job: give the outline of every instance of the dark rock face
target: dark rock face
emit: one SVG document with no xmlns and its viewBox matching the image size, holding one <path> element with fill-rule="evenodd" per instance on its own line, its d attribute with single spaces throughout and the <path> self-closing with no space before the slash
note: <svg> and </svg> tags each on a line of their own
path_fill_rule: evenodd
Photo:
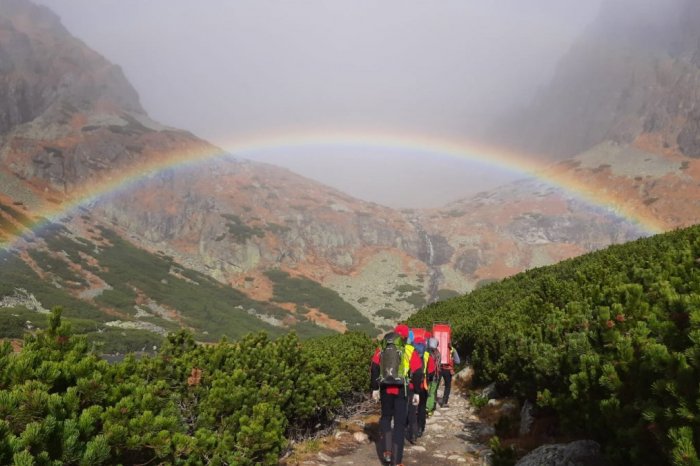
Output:
<svg viewBox="0 0 700 466">
<path fill-rule="evenodd" d="M 696 158 L 700 158 L 700 109 L 697 110 L 689 116 L 688 120 L 678 136 L 677 142 L 681 151 L 688 157 Z"/>
<path fill-rule="evenodd" d="M 449 263 L 454 252 L 454 248 L 450 245 L 445 237 L 440 235 L 430 235 L 429 238 L 430 242 L 427 261 L 423 257 L 422 259 L 430 265 L 443 265 Z"/>
<path fill-rule="evenodd" d="M 469 249 L 460 254 L 457 258 L 455 262 L 455 268 L 461 272 L 466 275 L 471 275 L 475 273 L 481 265 L 481 251 L 478 249 Z"/>
<path fill-rule="evenodd" d="M 700 8 L 695 0 L 609 0 L 604 2 L 599 16 L 558 65 L 554 78 L 525 111 L 509 116 L 494 127 L 492 137 L 501 143 L 557 159 L 577 154 L 606 140 L 624 144 L 631 143 L 644 133 L 661 133 L 668 148 L 675 145 L 677 135 L 680 152 L 693 157 L 698 153 L 697 124 L 691 113 L 700 106 L 700 96 L 697 92 L 700 81 Z"/>
<path fill-rule="evenodd" d="M 46 8 L 24 0 L 3 0 L 0 4 L 0 161 L 20 178 L 42 187 L 47 186 L 61 193 L 68 193 L 82 184 L 132 161 L 136 153 L 134 145 L 143 145 L 137 140 L 155 132 L 139 123 L 138 119 L 147 120 L 136 92 L 126 79 L 119 67 L 112 64 L 67 32 L 56 15 Z"/>
<path fill-rule="evenodd" d="M 120 68 L 110 63 L 69 34 L 61 24 L 59 18 L 46 7 L 35 5 L 26 0 L 4 0 L 0 5 L 0 136 L 14 127 L 32 121 L 47 112 L 51 106 L 60 105 L 54 112 L 54 119 L 98 106 L 118 108 L 122 111 L 143 113 L 137 93 L 125 78 Z"/>
</svg>

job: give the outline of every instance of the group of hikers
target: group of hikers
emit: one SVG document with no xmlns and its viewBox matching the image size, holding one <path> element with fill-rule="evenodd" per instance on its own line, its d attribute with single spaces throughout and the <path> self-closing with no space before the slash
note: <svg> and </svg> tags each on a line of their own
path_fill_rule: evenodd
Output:
<svg viewBox="0 0 700 466">
<path fill-rule="evenodd" d="M 422 328 L 410 328 L 404 324 L 397 325 L 394 330 L 383 337 L 371 360 L 371 387 L 373 400 L 381 402 L 380 428 L 383 445 L 382 460 L 387 464 L 395 466 L 403 466 L 402 461 L 405 437 L 414 445 L 422 435 L 425 429 L 427 417 L 436 409 L 436 405 L 448 406 L 454 367 L 460 363 L 459 355 L 451 343 L 451 330 L 449 324 L 435 323 L 431 332 Z M 444 386 L 442 399 L 438 399 L 438 388 L 442 381 Z"/>
</svg>

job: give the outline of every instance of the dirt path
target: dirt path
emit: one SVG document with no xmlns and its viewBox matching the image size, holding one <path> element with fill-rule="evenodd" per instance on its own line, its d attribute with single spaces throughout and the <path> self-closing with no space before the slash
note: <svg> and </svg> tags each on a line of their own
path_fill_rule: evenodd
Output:
<svg viewBox="0 0 700 466">
<path fill-rule="evenodd" d="M 485 457 L 489 450 L 483 442 L 493 434 L 493 428 L 480 420 L 466 398 L 454 389 L 448 407 L 440 408 L 428 419 L 425 432 L 415 445 L 406 442 L 403 461 L 405 465 L 442 466 L 465 465 L 487 465 Z M 315 466 L 334 465 L 378 466 L 383 464 L 380 459 L 378 416 L 377 414 L 365 423 L 362 430 L 369 435 L 369 443 L 358 444 L 350 433 L 337 433 L 334 441 L 320 451 L 286 464 L 293 465 Z M 354 421 L 362 425 L 362 421 Z"/>
</svg>

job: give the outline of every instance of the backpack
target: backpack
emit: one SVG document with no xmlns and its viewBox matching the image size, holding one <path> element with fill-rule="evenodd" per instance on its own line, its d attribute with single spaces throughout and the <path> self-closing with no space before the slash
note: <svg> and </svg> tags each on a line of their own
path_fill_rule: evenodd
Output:
<svg viewBox="0 0 700 466">
<path fill-rule="evenodd" d="M 408 368 L 407 359 L 405 356 L 405 349 L 401 337 L 397 334 L 392 332 L 386 335 L 382 342 L 382 347 L 380 357 L 380 371 L 379 380 L 381 384 L 390 385 L 405 385 L 408 374 Z"/>
<path fill-rule="evenodd" d="M 428 371 L 429 359 L 431 355 L 430 350 L 426 349 L 421 355 L 421 359 L 423 364 L 424 378 L 423 376 L 422 388 L 427 391 L 429 387 L 428 386 Z"/>
<path fill-rule="evenodd" d="M 431 355 L 432 356 L 435 363 L 435 375 L 439 374 L 441 357 L 440 352 L 437 348 L 435 348 L 429 350 Z"/>
<path fill-rule="evenodd" d="M 452 359 L 451 342 L 451 327 L 447 324 L 436 323 L 433 327 L 433 334 L 439 343 L 438 347 L 441 355 L 440 364 L 444 366 L 453 366 L 454 364 Z"/>
</svg>

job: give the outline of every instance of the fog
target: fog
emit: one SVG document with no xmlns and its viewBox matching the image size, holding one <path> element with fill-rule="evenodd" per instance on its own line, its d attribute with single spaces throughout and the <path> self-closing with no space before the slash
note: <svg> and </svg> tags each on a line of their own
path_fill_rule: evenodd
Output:
<svg viewBox="0 0 700 466">
<path fill-rule="evenodd" d="M 301 1 L 231 0 L 39 0 L 58 14 L 69 31 L 122 68 L 140 95 L 143 106 L 155 120 L 190 131 L 226 149 L 252 138 L 285 139 L 279 135 L 342 133 L 355 135 L 374 134 L 410 135 L 454 142 L 475 140 L 497 117 L 526 104 L 551 77 L 556 63 L 596 15 L 602 0 L 437 0 L 433 1 L 305 0 Z M 237 155 L 285 166 L 363 199 L 398 207 L 437 206 L 511 180 L 521 175 L 429 151 L 373 147 L 370 139 L 359 146 L 277 147 Z"/>
</svg>

